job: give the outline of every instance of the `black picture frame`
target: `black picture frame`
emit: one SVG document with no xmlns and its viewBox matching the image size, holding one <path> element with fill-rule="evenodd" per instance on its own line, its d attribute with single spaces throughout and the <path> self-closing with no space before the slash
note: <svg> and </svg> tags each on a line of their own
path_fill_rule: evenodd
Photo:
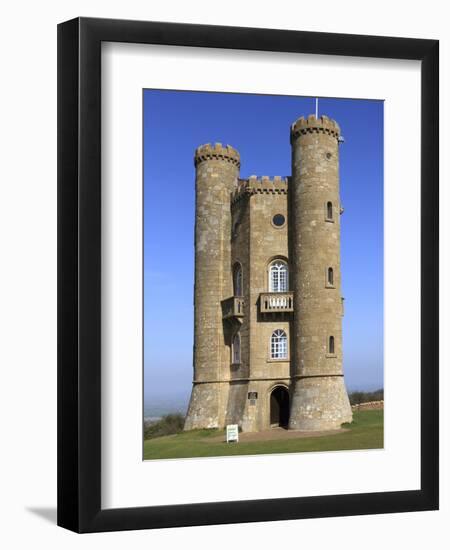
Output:
<svg viewBox="0 0 450 550">
<path fill-rule="evenodd" d="M 90 532 L 263 521 L 431 510 L 438 510 L 438 432 L 438 229 L 439 121 L 438 89 L 439 42 L 434 40 L 369 36 L 153 22 L 78 18 L 58 25 L 58 525 L 77 532 Z M 101 148 L 101 45 L 102 41 L 367 57 L 421 60 L 421 490 L 274 499 L 125 508 L 101 510 Z"/>
</svg>

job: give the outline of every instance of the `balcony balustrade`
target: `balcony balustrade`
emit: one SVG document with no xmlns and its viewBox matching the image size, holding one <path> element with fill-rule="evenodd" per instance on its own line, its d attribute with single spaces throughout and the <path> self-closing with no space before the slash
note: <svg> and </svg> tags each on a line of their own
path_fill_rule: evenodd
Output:
<svg viewBox="0 0 450 550">
<path fill-rule="evenodd" d="M 222 306 L 222 313 L 223 319 L 236 319 L 240 321 L 244 315 L 244 298 L 240 296 L 233 296 L 221 302 Z"/>
<path fill-rule="evenodd" d="M 294 311 L 293 296 L 293 292 L 271 292 L 267 293 L 260 293 L 260 313 L 281 313 L 285 312 L 288 313 Z"/>
</svg>

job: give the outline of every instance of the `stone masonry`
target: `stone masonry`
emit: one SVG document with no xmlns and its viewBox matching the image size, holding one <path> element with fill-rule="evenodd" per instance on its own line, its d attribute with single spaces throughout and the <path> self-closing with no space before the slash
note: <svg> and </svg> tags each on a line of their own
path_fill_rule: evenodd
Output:
<svg viewBox="0 0 450 550">
<path fill-rule="evenodd" d="M 240 155 L 233 147 L 218 144 L 201 146 L 195 152 L 196 184 L 194 326 L 194 376 L 192 393 L 184 429 L 219 428 L 235 422 L 245 431 L 258 431 L 281 425 L 295 430 L 312 431 L 336 429 L 353 418 L 343 378 L 342 351 L 342 328 L 343 300 L 341 296 L 340 243 L 339 153 L 340 129 L 336 122 L 323 115 L 318 120 L 311 114 L 307 119 L 301 118 L 291 126 L 292 177 L 252 177 L 239 179 Z"/>
</svg>

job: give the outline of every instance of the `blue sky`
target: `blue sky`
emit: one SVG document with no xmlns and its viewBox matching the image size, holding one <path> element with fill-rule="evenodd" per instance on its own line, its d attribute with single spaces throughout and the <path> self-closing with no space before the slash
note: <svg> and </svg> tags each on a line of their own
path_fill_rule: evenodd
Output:
<svg viewBox="0 0 450 550">
<path fill-rule="evenodd" d="M 291 174 L 290 125 L 295 119 L 315 112 L 315 98 L 301 97 L 144 90 L 144 388 L 145 402 L 189 395 L 192 379 L 194 247 L 194 150 L 199 145 L 210 142 L 220 142 L 234 146 L 241 154 L 241 177 L 252 175 L 285 176 Z M 345 142 L 340 148 L 341 200 L 345 210 L 341 220 L 341 241 L 342 293 L 345 298 L 345 315 L 343 321 L 344 367 L 346 384 L 349 389 L 374 389 L 383 386 L 383 105 L 382 101 L 319 98 L 319 115 L 325 114 L 339 122 Z"/>
</svg>

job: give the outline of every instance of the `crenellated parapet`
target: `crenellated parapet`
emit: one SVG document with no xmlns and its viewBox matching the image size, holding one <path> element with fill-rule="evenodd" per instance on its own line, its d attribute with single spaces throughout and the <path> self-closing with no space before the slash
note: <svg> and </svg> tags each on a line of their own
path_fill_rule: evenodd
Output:
<svg viewBox="0 0 450 550">
<path fill-rule="evenodd" d="M 240 168 L 240 156 L 238 151 L 229 145 L 224 146 L 220 143 L 211 144 L 207 143 L 197 148 L 195 152 L 194 161 L 195 166 L 205 161 L 218 160 L 228 162 Z"/>
<path fill-rule="evenodd" d="M 237 188 L 233 193 L 231 199 L 231 204 L 235 203 L 245 196 L 256 194 L 287 194 L 288 190 L 288 177 L 275 176 L 271 178 L 267 176 L 258 177 L 253 175 L 246 179 L 239 179 Z"/>
<path fill-rule="evenodd" d="M 320 133 L 332 136 L 339 140 L 340 134 L 340 128 L 336 121 L 324 115 L 318 118 L 313 115 L 309 115 L 307 118 L 301 117 L 291 125 L 291 142 L 301 135 L 312 133 Z"/>
</svg>

